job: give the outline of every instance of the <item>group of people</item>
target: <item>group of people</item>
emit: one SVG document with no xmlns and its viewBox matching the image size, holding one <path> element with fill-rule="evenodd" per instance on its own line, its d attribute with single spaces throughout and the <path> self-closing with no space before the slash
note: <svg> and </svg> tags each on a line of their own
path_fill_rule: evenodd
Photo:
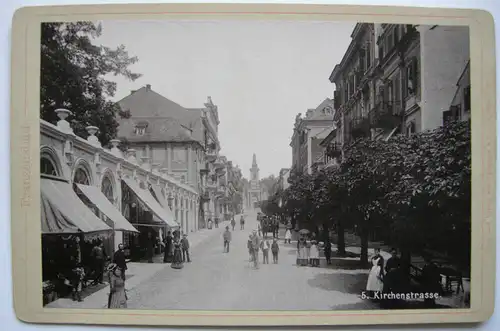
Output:
<svg viewBox="0 0 500 331">
<path fill-rule="evenodd" d="M 253 230 L 249 237 L 247 244 L 249 255 L 249 261 L 253 263 L 254 268 L 259 269 L 259 251 L 262 251 L 262 258 L 263 264 L 269 264 L 269 251 L 271 251 L 273 258 L 273 263 L 278 264 L 279 246 L 277 238 L 273 238 L 272 244 L 266 237 L 261 238 L 257 230 Z"/>
<path fill-rule="evenodd" d="M 187 234 L 183 234 L 181 239 L 180 232 L 175 230 L 173 234 L 169 230 L 162 244 L 164 247 L 164 254 L 163 263 L 171 263 L 171 267 L 175 269 L 182 269 L 184 262 L 191 262 L 190 251 L 189 252 L 190 246 L 189 241 L 187 237 Z"/>
<path fill-rule="evenodd" d="M 301 237 L 297 242 L 297 255 L 296 262 L 297 266 L 303 266 L 320 267 L 320 249 L 323 248 L 323 249 L 327 264 L 331 264 L 331 245 L 329 241 L 326 241 L 322 247 L 320 247 L 319 242 L 313 239 L 308 241 L 305 237 Z"/>
<path fill-rule="evenodd" d="M 396 249 L 391 249 L 391 256 L 384 264 L 384 259 L 378 247 L 371 259 L 371 267 L 367 282 L 366 290 L 372 298 L 376 298 L 375 293 L 404 293 L 409 290 L 408 277 L 402 268 Z M 432 261 L 430 257 L 426 255 L 425 260 L 425 265 L 422 270 L 421 277 L 421 288 L 423 293 L 441 293 L 442 289 L 441 284 L 441 276 L 437 267 Z M 401 304 L 400 300 L 383 300 L 383 305 L 387 308 L 394 308 Z M 430 296 L 424 299 L 424 304 L 426 308 L 431 308 L 435 307 L 435 298 Z"/>
</svg>

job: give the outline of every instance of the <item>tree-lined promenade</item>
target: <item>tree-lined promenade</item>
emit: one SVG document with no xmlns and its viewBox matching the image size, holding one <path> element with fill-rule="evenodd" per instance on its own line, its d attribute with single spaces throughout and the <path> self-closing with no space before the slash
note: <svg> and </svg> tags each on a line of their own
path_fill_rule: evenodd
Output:
<svg viewBox="0 0 500 331">
<path fill-rule="evenodd" d="M 398 135 L 387 141 L 364 138 L 357 140 L 342 152 L 334 149 L 329 150 L 330 156 L 343 158 L 339 166 L 327 167 L 309 174 L 292 174 L 289 180 L 290 187 L 271 196 L 262 206 L 265 213 L 290 216 L 294 225 L 317 232 L 321 229 L 333 229 L 336 235 L 339 256 L 345 254 L 345 231 L 354 231 L 359 238 L 361 249 L 361 262 L 366 263 L 368 259 L 368 244 L 371 239 L 400 249 L 403 267 L 409 268 L 412 254 L 429 255 L 438 254 L 443 255 L 460 270 L 469 270 L 470 264 L 471 218 L 471 164 L 470 121 L 449 123 L 435 130 L 407 136 Z"/>
</svg>

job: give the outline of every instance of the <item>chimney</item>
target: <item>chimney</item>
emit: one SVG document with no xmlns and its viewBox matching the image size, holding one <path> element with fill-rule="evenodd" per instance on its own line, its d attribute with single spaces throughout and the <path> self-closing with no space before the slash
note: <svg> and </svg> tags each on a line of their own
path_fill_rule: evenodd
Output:
<svg viewBox="0 0 500 331">
<path fill-rule="evenodd" d="M 149 91 L 151 90 L 151 85 L 149 84 L 146 85 L 146 90 Z"/>
</svg>

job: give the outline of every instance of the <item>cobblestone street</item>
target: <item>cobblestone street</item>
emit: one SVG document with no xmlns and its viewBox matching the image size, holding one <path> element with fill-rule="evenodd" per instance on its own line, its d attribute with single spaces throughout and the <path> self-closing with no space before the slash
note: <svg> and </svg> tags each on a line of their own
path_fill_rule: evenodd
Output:
<svg viewBox="0 0 500 331">
<path fill-rule="evenodd" d="M 361 300 L 359 295 L 366 282 L 367 271 L 301 267 L 295 265 L 295 244 L 287 245 L 280 242 L 279 264 L 270 264 L 262 265 L 262 255 L 260 255 L 260 269 L 254 270 L 248 260 L 247 241 L 249 233 L 256 227 L 255 215 L 248 215 L 245 230 L 239 230 L 239 223 L 235 228 L 229 253 L 223 253 L 222 233 L 214 236 L 194 248 L 192 252 L 193 262 L 185 264 L 183 269 L 178 270 L 167 267 L 129 291 L 128 307 L 135 309 L 187 309 L 210 310 L 322 310 L 343 309 L 364 309 L 375 308 L 371 302 Z"/>
</svg>

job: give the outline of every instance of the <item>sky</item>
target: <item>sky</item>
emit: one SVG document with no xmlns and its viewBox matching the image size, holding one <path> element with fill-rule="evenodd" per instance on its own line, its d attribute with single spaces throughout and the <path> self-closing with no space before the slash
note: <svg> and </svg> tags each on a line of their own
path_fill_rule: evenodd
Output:
<svg viewBox="0 0 500 331">
<path fill-rule="evenodd" d="M 202 108 L 209 95 L 218 107 L 220 123 L 219 127 L 220 153 L 242 169 L 243 175 L 248 178 L 254 152 L 256 156 L 261 178 L 271 175 L 277 176 L 281 168 L 290 168 L 292 160 L 290 142 L 296 115 L 316 107 L 327 98 L 333 98 L 334 85 L 328 79 L 335 65 L 340 62 L 350 42 L 350 36 L 356 22 L 260 21 L 102 21 L 102 35 L 97 42 L 103 45 L 113 47 L 123 44 L 131 56 L 137 56 L 139 61 L 129 68 L 143 76 L 133 82 L 119 76 L 110 78 L 117 82 L 117 91 L 113 100 L 118 101 L 133 91 L 149 83 L 154 91 L 187 108 Z"/>
</svg>

